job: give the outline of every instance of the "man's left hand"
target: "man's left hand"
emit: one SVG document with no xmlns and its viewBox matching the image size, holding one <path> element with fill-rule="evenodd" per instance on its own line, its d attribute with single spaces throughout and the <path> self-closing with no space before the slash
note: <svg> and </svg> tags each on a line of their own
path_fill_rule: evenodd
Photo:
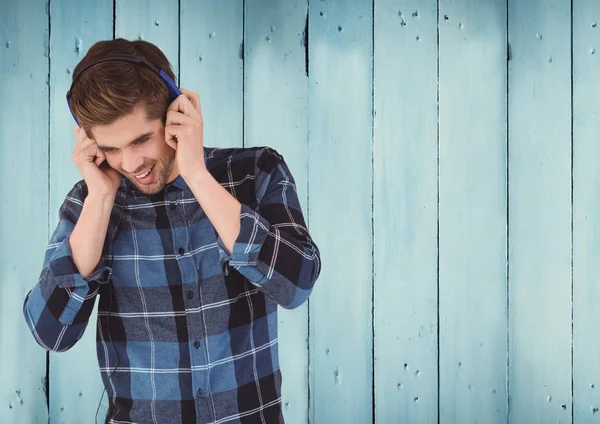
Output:
<svg viewBox="0 0 600 424">
<path fill-rule="evenodd" d="M 165 142 L 176 151 L 176 161 L 180 175 L 186 180 L 201 171 L 205 168 L 203 142 L 203 121 L 198 93 L 179 88 L 183 94 L 177 97 L 170 105 L 167 110 L 165 128 Z"/>
</svg>

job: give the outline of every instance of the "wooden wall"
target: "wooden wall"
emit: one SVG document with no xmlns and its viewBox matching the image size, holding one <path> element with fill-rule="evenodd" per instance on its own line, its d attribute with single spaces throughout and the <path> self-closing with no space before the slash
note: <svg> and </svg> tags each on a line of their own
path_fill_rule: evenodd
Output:
<svg viewBox="0 0 600 424">
<path fill-rule="evenodd" d="M 599 79 L 600 3 L 594 0 L 352 0 L 218 0 L 90 0 L 77 3 L 64 0 L 0 0 L 0 423 L 88 423 L 95 414 L 102 390 L 94 343 L 96 320 L 92 319 L 82 340 L 68 352 L 48 355 L 34 341 L 22 318 L 22 299 L 38 278 L 46 244 L 58 220 L 58 209 L 70 187 L 81 178 L 71 159 L 73 121 L 64 101 L 76 65 L 95 41 L 117 37 L 149 40 L 166 52 L 181 87 L 199 92 L 205 120 L 205 145 L 218 147 L 270 145 L 282 153 L 293 172 L 310 229 L 321 250 L 323 269 L 310 301 L 297 310 L 280 312 L 280 343 L 284 412 L 287 423 L 600 423 L 600 291 L 597 287 L 600 271 L 600 151 Z M 103 418 L 107 402 L 104 395 L 99 416 Z"/>
</svg>

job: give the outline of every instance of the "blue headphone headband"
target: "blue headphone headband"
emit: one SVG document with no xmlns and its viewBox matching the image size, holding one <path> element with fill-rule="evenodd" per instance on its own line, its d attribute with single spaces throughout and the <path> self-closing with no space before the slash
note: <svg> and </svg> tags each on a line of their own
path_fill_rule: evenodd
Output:
<svg viewBox="0 0 600 424">
<path fill-rule="evenodd" d="M 171 101 L 175 100 L 182 93 L 174 82 L 165 71 L 159 69 L 144 58 L 128 55 L 113 54 L 93 61 L 81 69 L 78 73 L 74 75 L 71 87 L 67 93 L 66 96 L 69 109 L 76 123 L 80 125 L 71 108 L 71 90 L 73 86 L 83 72 L 96 64 L 107 61 L 126 61 L 146 66 L 155 72 L 161 79 L 164 82 L 168 89 Z"/>
</svg>

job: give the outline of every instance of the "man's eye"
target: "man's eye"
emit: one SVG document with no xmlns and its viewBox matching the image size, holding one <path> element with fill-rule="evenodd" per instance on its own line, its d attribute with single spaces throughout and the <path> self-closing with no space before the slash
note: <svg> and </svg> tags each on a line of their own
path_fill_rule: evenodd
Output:
<svg viewBox="0 0 600 424">
<path fill-rule="evenodd" d="M 149 140 L 148 139 L 148 138 L 141 140 L 133 144 L 138 145 L 139 145 L 144 143 Z"/>
<path fill-rule="evenodd" d="M 100 149 L 105 153 L 110 153 L 114 152 L 114 149 L 110 148 L 106 148 L 104 149 Z"/>
</svg>

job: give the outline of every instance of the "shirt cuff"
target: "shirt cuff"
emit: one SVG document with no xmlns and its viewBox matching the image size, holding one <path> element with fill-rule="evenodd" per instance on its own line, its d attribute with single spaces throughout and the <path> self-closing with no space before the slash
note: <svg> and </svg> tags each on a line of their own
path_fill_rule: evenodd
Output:
<svg viewBox="0 0 600 424">
<path fill-rule="evenodd" d="M 99 284 L 107 283 L 110 279 L 112 274 L 112 268 L 106 265 L 104 261 L 100 260 L 93 272 L 86 277 L 82 277 L 73 260 L 72 251 L 70 243 L 70 235 L 63 239 L 59 244 L 49 261 L 49 271 L 55 279 L 57 286 L 64 288 L 68 288 L 89 287 L 89 283 L 93 281 Z"/>
<path fill-rule="evenodd" d="M 242 203 L 240 217 L 240 232 L 234 243 L 232 252 L 229 254 L 225 245 L 220 236 L 218 238 L 218 246 L 221 264 L 224 274 L 228 276 L 228 268 L 231 267 L 235 269 L 245 276 L 252 283 L 258 285 L 263 284 L 267 279 L 264 273 L 259 270 L 259 255 L 262 247 L 268 235 L 270 228 L 270 223 L 247 205 Z"/>
</svg>

